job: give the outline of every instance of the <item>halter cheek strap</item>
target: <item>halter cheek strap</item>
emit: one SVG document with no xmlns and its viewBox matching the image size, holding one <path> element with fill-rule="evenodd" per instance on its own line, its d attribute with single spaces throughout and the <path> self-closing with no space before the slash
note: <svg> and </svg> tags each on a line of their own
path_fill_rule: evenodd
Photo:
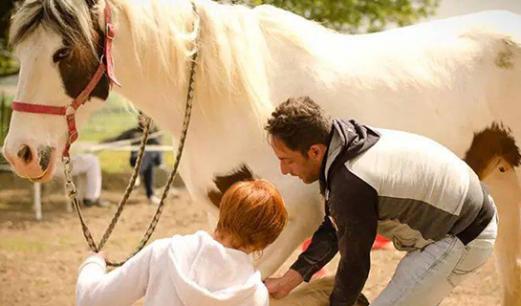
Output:
<svg viewBox="0 0 521 306">
<path fill-rule="evenodd" d="M 89 99 L 91 94 L 105 73 L 106 73 L 109 80 L 110 85 L 115 84 L 121 86 L 115 77 L 114 72 L 114 66 L 112 56 L 112 42 L 115 36 L 115 32 L 114 27 L 111 21 L 112 18 L 111 11 L 108 1 L 106 0 L 105 12 L 105 21 L 106 25 L 104 51 L 99 66 L 87 85 L 73 101 L 69 106 L 55 106 L 40 104 L 28 103 L 20 101 L 13 101 L 12 108 L 15 111 L 29 113 L 65 116 L 68 129 L 68 138 L 63 153 L 63 157 L 68 157 L 70 147 L 74 141 L 78 139 L 78 132 L 76 126 L 75 114 L 77 109 Z"/>
</svg>

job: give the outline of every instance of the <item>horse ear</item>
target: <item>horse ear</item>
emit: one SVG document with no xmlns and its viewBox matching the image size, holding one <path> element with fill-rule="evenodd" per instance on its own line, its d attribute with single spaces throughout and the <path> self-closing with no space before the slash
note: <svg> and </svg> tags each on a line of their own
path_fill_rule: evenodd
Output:
<svg viewBox="0 0 521 306">
<path fill-rule="evenodd" d="M 98 1 L 96 0 L 85 0 L 86 3 L 89 8 L 91 8 L 95 5 L 96 5 Z"/>
</svg>

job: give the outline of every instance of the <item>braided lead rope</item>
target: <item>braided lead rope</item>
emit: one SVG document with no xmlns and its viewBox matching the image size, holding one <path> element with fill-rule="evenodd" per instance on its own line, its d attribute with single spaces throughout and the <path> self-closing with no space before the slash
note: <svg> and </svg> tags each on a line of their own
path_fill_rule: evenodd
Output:
<svg viewBox="0 0 521 306">
<path fill-rule="evenodd" d="M 132 175 L 127 186 L 123 197 L 118 205 L 118 208 L 105 232 L 100 241 L 98 247 L 101 250 L 104 246 L 112 232 L 116 224 L 117 223 L 125 205 L 126 205 L 128 199 L 133 190 L 135 185 L 135 181 L 141 168 L 142 160 L 145 151 L 146 143 L 148 138 L 151 119 L 146 117 L 145 125 L 143 131 L 139 151 Z"/>
<path fill-rule="evenodd" d="M 85 238 L 90 248 L 94 252 L 99 252 L 98 248 L 91 234 L 82 214 L 79 202 L 77 198 L 77 191 L 76 187 L 73 182 L 72 175 L 72 167 L 70 161 L 70 156 L 63 156 L 62 161 L 64 165 L 64 171 L 66 182 L 65 186 L 69 197 L 76 211 L 80 221 L 82 227 L 82 231 Z"/>
<path fill-rule="evenodd" d="M 119 262 L 113 262 L 106 259 L 107 265 L 115 267 L 120 266 L 137 253 L 145 246 L 153 233 L 157 225 L 164 206 L 165 200 L 167 196 L 177 172 L 184 147 L 185 142 L 190 121 L 194 94 L 194 88 L 196 61 L 198 56 L 197 41 L 194 41 L 194 52 L 191 57 L 191 64 L 189 81 L 182 132 L 174 166 L 171 172 L 162 194 L 161 199 L 155 214 L 144 236 L 132 254 L 123 261 Z M 66 181 L 66 187 L 70 198 L 77 212 L 82 228 L 83 234 L 91 250 L 98 253 L 105 244 L 113 230 L 117 222 L 130 193 L 132 192 L 137 174 L 137 170 L 140 169 L 142 155 L 143 155 L 151 119 L 147 118 L 146 125 L 141 142 L 140 153 L 136 162 L 133 173 L 126 190 L 124 197 L 118 206 L 118 209 L 111 222 L 100 241 L 99 246 L 97 246 L 83 217 L 77 196 L 77 191 L 72 179 L 70 158 L 66 157 L 63 158 Z M 191 2 L 193 10 L 195 14 L 194 25 L 194 29 L 197 38 L 199 29 L 199 18 L 195 4 Z"/>
<path fill-rule="evenodd" d="M 152 220 L 143 237 L 133 253 L 123 261 L 119 262 L 107 262 L 108 265 L 113 266 L 120 266 L 126 262 L 129 259 L 138 253 L 145 246 L 155 230 L 164 207 L 164 204 L 174 179 L 177 173 L 186 139 L 191 117 L 195 87 L 194 89 L 195 79 L 196 63 L 198 55 L 197 48 L 197 42 L 195 42 L 195 51 L 192 55 L 188 89 L 186 100 L 185 111 L 183 123 L 183 127 L 178 149 L 176 155 L 176 159 L 172 170 L 162 193 L 160 202 Z M 196 17 L 197 27 L 194 24 L 194 31 L 199 31 L 198 23 L 199 23 L 197 11 L 194 3 L 192 2 L 192 7 Z M 196 37 L 198 37 L 198 33 L 196 33 Z"/>
<path fill-rule="evenodd" d="M 190 76 L 190 82 L 183 124 L 183 128 L 178 149 L 176 156 L 177 156 L 172 170 L 162 193 L 160 202 L 157 208 L 153 218 L 142 239 L 132 254 L 123 261 L 119 262 L 111 262 L 107 261 L 107 264 L 111 266 L 120 266 L 126 262 L 129 259 L 135 255 L 145 246 L 152 235 L 158 223 L 163 210 L 165 201 L 174 179 L 177 173 L 185 142 L 190 121 L 192 108 L 192 102 L 194 94 L 194 86 L 193 88 L 195 73 L 195 62 L 197 58 L 197 52 L 192 57 L 192 66 Z"/>
<path fill-rule="evenodd" d="M 123 197 L 120 201 L 118 208 L 109 225 L 105 231 L 99 244 L 96 244 L 82 214 L 80 202 L 77 198 L 77 189 L 73 181 L 71 160 L 69 156 L 63 156 L 62 160 L 64 165 L 64 171 L 66 182 L 66 189 L 70 200 L 73 204 L 81 223 L 83 234 L 89 245 L 92 251 L 96 252 L 100 251 L 105 244 L 111 234 L 134 187 L 137 176 L 142 163 L 142 158 L 144 154 L 146 143 L 148 137 L 150 124 L 150 118 L 146 118 L 146 122 L 141 139 L 140 148 L 133 171 L 132 175 L 127 186 Z"/>
</svg>

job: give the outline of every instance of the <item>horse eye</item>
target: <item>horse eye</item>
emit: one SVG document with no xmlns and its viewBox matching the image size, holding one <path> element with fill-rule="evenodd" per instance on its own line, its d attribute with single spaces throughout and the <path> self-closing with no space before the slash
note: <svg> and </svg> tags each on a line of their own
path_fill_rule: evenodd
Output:
<svg viewBox="0 0 521 306">
<path fill-rule="evenodd" d="M 70 49 L 68 48 L 62 48 L 60 49 L 54 53 L 53 58 L 53 62 L 56 63 L 66 58 L 70 53 Z"/>
</svg>

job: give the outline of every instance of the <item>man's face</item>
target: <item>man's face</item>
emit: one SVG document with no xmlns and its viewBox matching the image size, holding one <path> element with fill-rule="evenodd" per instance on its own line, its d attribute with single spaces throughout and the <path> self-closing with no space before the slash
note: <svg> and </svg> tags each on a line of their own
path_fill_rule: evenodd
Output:
<svg viewBox="0 0 521 306">
<path fill-rule="evenodd" d="M 321 144 L 312 145 L 304 156 L 299 150 L 292 150 L 285 145 L 284 141 L 275 136 L 272 136 L 270 144 L 275 154 L 279 158 L 281 173 L 285 175 L 289 174 L 293 176 L 298 176 L 304 183 L 309 184 L 314 182 L 319 179 L 321 164 L 327 147 Z"/>
</svg>

